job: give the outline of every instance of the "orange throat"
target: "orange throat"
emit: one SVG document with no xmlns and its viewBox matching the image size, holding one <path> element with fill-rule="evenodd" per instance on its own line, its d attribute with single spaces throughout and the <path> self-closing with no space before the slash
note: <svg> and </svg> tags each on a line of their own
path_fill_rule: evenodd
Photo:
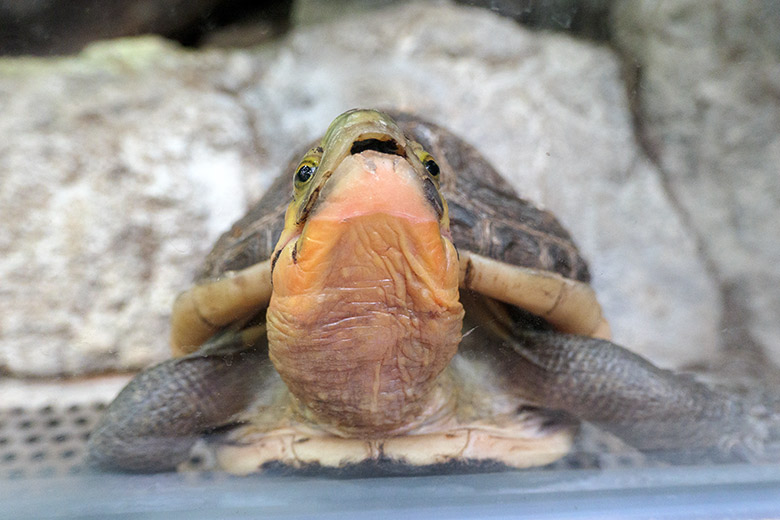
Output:
<svg viewBox="0 0 780 520">
<path fill-rule="evenodd" d="M 285 245 L 273 270 L 274 291 L 267 314 L 270 358 L 296 400 L 302 415 L 342 436 L 377 437 L 401 433 L 419 426 L 445 406 L 434 392 L 442 373 L 456 352 L 460 340 L 463 312 L 458 293 L 458 260 L 453 244 L 442 234 L 438 220 L 419 195 L 419 190 L 405 194 L 407 207 L 401 208 L 402 215 L 387 213 L 399 209 L 361 209 L 355 204 L 327 203 L 310 218 L 300 239 Z M 348 200 L 351 194 L 338 192 Z"/>
</svg>

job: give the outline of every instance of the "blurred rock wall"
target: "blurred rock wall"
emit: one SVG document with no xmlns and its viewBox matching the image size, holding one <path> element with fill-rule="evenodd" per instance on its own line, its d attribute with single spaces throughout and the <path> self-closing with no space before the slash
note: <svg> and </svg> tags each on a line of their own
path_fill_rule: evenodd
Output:
<svg viewBox="0 0 780 520">
<path fill-rule="evenodd" d="M 632 79 L 637 135 L 654 164 L 676 210 L 697 238 L 697 246 L 712 278 L 720 288 L 722 329 L 725 346 L 734 349 L 752 348 L 770 355 L 775 363 L 780 362 L 780 147 L 780 3 L 770 0 L 741 2 L 680 0 L 669 2 L 633 1 L 615 3 L 612 24 L 615 44 L 625 57 Z"/>
<path fill-rule="evenodd" d="M 778 172 L 779 157 L 777 15 L 771 2 L 677 2 L 621 2 L 606 13 L 614 46 L 528 29 L 487 10 L 429 2 L 398 5 L 297 28 L 278 41 L 252 50 L 185 50 L 151 37 L 94 44 L 75 57 L 55 59 L 0 59 L 0 218 L 6 227 L 0 237 L 0 368 L 13 375 L 38 376 L 136 369 L 167 356 L 167 318 L 175 294 L 186 287 L 211 242 L 260 195 L 295 150 L 322 132 L 335 115 L 354 106 L 396 107 L 415 112 L 455 131 L 482 151 L 522 194 L 557 213 L 591 262 L 595 286 L 619 342 L 668 367 L 710 364 L 727 348 L 748 345 L 752 359 L 780 359 L 777 249 L 780 242 Z"/>
</svg>

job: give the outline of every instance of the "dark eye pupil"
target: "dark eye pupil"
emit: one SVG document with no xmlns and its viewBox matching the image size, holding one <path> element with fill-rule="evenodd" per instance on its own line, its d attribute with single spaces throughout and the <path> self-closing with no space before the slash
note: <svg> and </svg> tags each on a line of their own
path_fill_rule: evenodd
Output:
<svg viewBox="0 0 780 520">
<path fill-rule="evenodd" d="M 308 165 L 302 165 L 296 173 L 296 181 L 302 183 L 308 181 L 312 176 L 314 172 L 313 168 Z"/>
<path fill-rule="evenodd" d="M 439 175 L 440 171 L 438 164 L 432 159 L 430 159 L 424 162 L 424 166 L 429 173 L 430 175 L 435 177 Z"/>
</svg>

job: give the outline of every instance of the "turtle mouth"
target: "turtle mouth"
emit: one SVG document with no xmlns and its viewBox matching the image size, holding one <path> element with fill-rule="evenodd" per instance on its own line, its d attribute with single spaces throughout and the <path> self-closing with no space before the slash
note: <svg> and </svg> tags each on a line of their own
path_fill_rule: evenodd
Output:
<svg viewBox="0 0 780 520">
<path fill-rule="evenodd" d="M 405 150 L 397 141 L 387 136 L 363 136 L 355 140 L 352 145 L 350 151 L 350 155 L 355 155 L 370 150 L 390 155 L 405 156 Z"/>
</svg>

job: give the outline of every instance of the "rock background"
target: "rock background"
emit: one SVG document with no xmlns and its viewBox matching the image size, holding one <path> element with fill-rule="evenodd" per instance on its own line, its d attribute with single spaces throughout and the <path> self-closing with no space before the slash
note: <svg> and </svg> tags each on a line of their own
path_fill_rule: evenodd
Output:
<svg viewBox="0 0 780 520">
<path fill-rule="evenodd" d="M 612 23 L 615 43 L 634 68 L 635 102 L 638 135 L 648 156 L 652 158 L 671 201 L 695 237 L 709 275 L 720 288 L 724 346 L 734 351 L 747 348 L 769 355 L 776 364 L 780 361 L 780 3 L 771 0 L 742 2 L 717 1 L 701 2 L 683 0 L 663 2 L 632 1 L 615 3 Z"/>
<path fill-rule="evenodd" d="M 608 12 L 614 47 L 526 29 L 487 10 L 437 3 L 413 3 L 296 28 L 279 41 L 249 50 L 185 50 L 151 37 L 94 44 L 76 57 L 49 59 L 0 59 L 0 221 L 0 368 L 15 376 L 46 376 L 134 370 L 165 357 L 169 306 L 177 292 L 184 289 L 212 241 L 259 196 L 297 148 L 322 132 L 335 115 L 354 106 L 401 107 L 445 125 L 478 147 L 523 195 L 556 212 L 590 259 L 596 287 L 618 341 L 671 368 L 713 364 L 725 349 L 746 346 L 760 368 L 764 354 L 780 361 L 780 267 L 780 188 L 778 16 L 771 2 L 678 2 L 618 3 Z"/>
<path fill-rule="evenodd" d="M 188 283 L 195 259 L 203 255 L 222 227 L 240 215 L 246 204 L 242 186 L 255 155 L 252 132 L 240 107 L 205 77 L 214 79 L 230 70 L 232 62 L 223 56 L 203 57 L 172 50 L 156 40 L 138 40 L 98 46 L 73 59 L 49 61 L 11 60 L 0 62 L 0 98 L 5 99 L 0 129 L 4 138 L 0 143 L 0 219 L 6 223 L 0 238 L 0 277 L 3 281 L 0 306 L 0 364 L 13 373 L 23 375 L 52 375 L 128 369 L 145 365 L 163 354 L 172 294 Z"/>
</svg>

